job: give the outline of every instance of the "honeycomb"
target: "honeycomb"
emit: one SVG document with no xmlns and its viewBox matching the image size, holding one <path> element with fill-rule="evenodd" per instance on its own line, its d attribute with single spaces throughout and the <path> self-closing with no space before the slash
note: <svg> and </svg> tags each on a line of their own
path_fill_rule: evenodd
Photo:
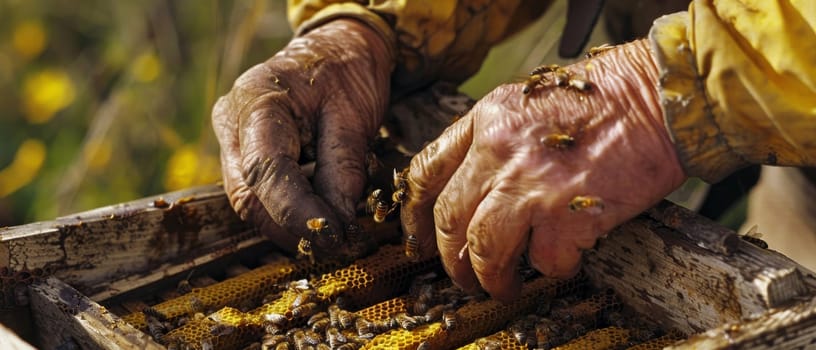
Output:
<svg viewBox="0 0 816 350">
<path fill-rule="evenodd" d="M 593 330 L 561 346 L 554 348 L 560 350 L 608 349 L 614 349 L 626 345 L 629 341 L 630 331 L 623 328 L 613 326 L 600 329 Z"/>
<path fill-rule="evenodd" d="M 204 313 L 208 310 L 216 310 L 222 307 L 240 305 L 248 303 L 259 304 L 263 297 L 271 293 L 279 292 L 281 287 L 279 283 L 302 278 L 317 273 L 322 273 L 341 266 L 341 262 L 331 261 L 313 264 L 306 260 L 298 260 L 280 259 L 269 264 L 259 267 L 243 274 L 203 288 L 194 288 L 188 293 L 179 297 L 152 306 L 150 311 L 159 314 L 159 318 L 174 321 L 183 316 L 191 316 L 197 313 Z M 136 312 L 123 317 L 124 321 L 141 330 L 147 330 L 147 322 L 144 312 Z"/>
<path fill-rule="evenodd" d="M 364 306 L 385 299 L 406 289 L 415 275 L 439 267 L 439 260 L 435 258 L 415 259 L 406 257 L 402 246 L 388 245 L 382 247 L 373 255 L 356 261 L 348 266 L 323 275 L 310 281 L 309 285 L 313 287 L 314 295 L 306 303 L 297 305 L 293 303 L 305 292 L 291 287 L 282 293 L 280 298 L 245 313 L 229 307 L 223 308 L 203 319 L 192 321 L 167 333 L 161 340 L 171 346 L 183 345 L 188 348 L 196 349 L 205 348 L 212 345 L 218 348 L 234 348 L 250 342 L 252 336 L 258 336 L 272 323 L 279 327 L 289 327 L 295 325 L 327 307 L 330 302 L 342 298 L 344 304 L 354 307 Z M 243 289 L 229 292 L 241 298 L 246 293 Z M 307 310 L 301 310 L 300 305 L 313 305 Z M 282 322 L 273 322 L 269 319 L 276 319 L 283 315 Z M 229 329 L 222 332 L 222 328 Z"/>
<path fill-rule="evenodd" d="M 432 349 L 452 348 L 467 343 L 472 339 L 498 330 L 515 315 L 535 307 L 541 299 L 547 299 L 577 290 L 581 285 L 583 278 L 564 281 L 555 280 L 542 277 L 538 277 L 526 283 L 522 288 L 521 295 L 519 299 L 511 303 L 506 304 L 490 299 L 468 303 L 455 310 L 456 326 L 445 329 L 442 321 L 423 325 L 411 330 L 401 328 L 395 329 L 375 337 L 362 348 L 367 349 L 381 348 L 386 349 L 415 349 L 422 345 Z"/>
<path fill-rule="evenodd" d="M 636 345 L 629 348 L 631 350 L 660 350 L 680 340 L 686 339 L 686 336 L 681 333 L 673 331 L 671 331 L 664 335 L 644 342 Z"/>
<path fill-rule="evenodd" d="M 489 336 L 477 339 L 473 342 L 459 348 L 461 350 L 474 350 L 491 349 L 514 350 L 527 350 L 528 346 L 525 344 L 520 344 L 510 332 L 505 330 L 502 330 Z"/>
</svg>

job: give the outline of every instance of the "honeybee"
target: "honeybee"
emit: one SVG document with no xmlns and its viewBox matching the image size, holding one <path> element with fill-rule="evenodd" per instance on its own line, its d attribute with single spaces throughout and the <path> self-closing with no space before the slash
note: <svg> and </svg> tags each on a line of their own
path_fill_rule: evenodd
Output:
<svg viewBox="0 0 816 350">
<path fill-rule="evenodd" d="M 443 329 L 448 330 L 452 330 L 456 328 L 457 322 L 456 316 L 454 312 L 452 311 L 444 311 L 442 315 L 442 321 Z"/>
<path fill-rule="evenodd" d="M 405 255 L 410 258 L 415 258 L 419 257 L 419 245 L 417 237 L 413 234 L 409 234 L 406 238 L 405 243 Z"/>
<path fill-rule="evenodd" d="M 766 241 L 761 240 L 762 234 L 757 231 L 759 225 L 753 225 L 744 235 L 740 235 L 740 238 L 754 245 L 763 249 L 767 249 L 769 247 Z"/>
<path fill-rule="evenodd" d="M 219 323 L 210 327 L 210 334 L 217 337 L 221 336 L 225 336 L 233 333 L 236 329 L 236 327 L 229 325 Z"/>
<path fill-rule="evenodd" d="M 412 330 L 419 325 L 417 321 L 413 317 L 409 316 L 405 313 L 399 313 L 394 316 L 394 320 L 398 323 L 400 327 L 406 330 Z"/>
<path fill-rule="evenodd" d="M 302 279 L 298 280 L 292 281 L 288 283 L 288 289 L 298 291 L 303 291 L 312 289 L 312 287 L 307 279 Z"/>
<path fill-rule="evenodd" d="M 547 65 L 540 65 L 534 68 L 529 74 L 529 76 L 531 76 L 539 74 L 543 74 L 553 72 L 561 68 L 559 65 L 555 64 L 551 64 Z"/>
<path fill-rule="evenodd" d="M 312 248 L 311 241 L 305 238 L 301 238 L 299 242 L 297 247 L 298 253 L 298 257 L 308 257 L 311 263 L 315 262 L 313 253 Z"/>
<path fill-rule="evenodd" d="M 304 333 L 305 339 L 308 344 L 315 346 L 323 341 L 322 337 L 318 333 L 311 330 L 306 330 L 302 333 Z"/>
<path fill-rule="evenodd" d="M 268 322 L 275 325 L 280 326 L 285 324 L 289 321 L 288 320 L 284 315 L 277 313 L 269 313 L 264 315 L 264 319 Z"/>
<path fill-rule="evenodd" d="M 313 323 L 310 325 L 312 330 L 316 332 L 322 333 L 326 331 L 326 330 L 330 325 L 330 320 L 327 318 L 322 318 L 317 321 Z"/>
<path fill-rule="evenodd" d="M 200 345 L 202 350 L 214 350 L 214 345 L 211 339 L 207 338 L 208 339 L 203 339 L 200 341 Z"/>
<path fill-rule="evenodd" d="M 193 312 L 196 313 L 200 312 L 203 313 L 206 311 L 206 306 L 202 300 L 195 296 L 191 296 L 189 299 L 190 307 Z"/>
<path fill-rule="evenodd" d="M 355 328 L 358 334 L 362 336 L 375 333 L 377 330 L 376 326 L 373 322 L 361 317 L 356 320 L 355 324 Z"/>
<path fill-rule="evenodd" d="M 367 211 L 369 214 L 373 214 L 373 218 L 376 223 L 380 223 L 384 222 L 386 217 L 391 211 L 391 209 L 388 205 L 382 198 L 382 191 L 379 189 L 375 189 L 369 196 L 367 200 Z"/>
<path fill-rule="evenodd" d="M 602 199 L 598 197 L 594 196 L 576 196 L 569 202 L 568 206 L 571 211 L 575 212 L 580 211 L 584 211 L 592 215 L 598 215 L 603 211 L 604 207 L 604 203 Z"/>
<path fill-rule="evenodd" d="M 403 204 L 407 197 L 408 186 L 407 177 L 408 172 L 410 168 L 404 168 L 401 172 L 397 172 L 395 168 L 393 171 L 393 185 L 394 191 L 391 198 L 393 203 L 390 210 L 392 211 L 396 209 L 400 204 Z"/>
<path fill-rule="evenodd" d="M 593 47 L 589 49 L 587 53 L 585 54 L 585 58 L 590 58 L 595 57 L 615 47 L 616 46 L 606 43 L 597 47 Z"/>
<path fill-rule="evenodd" d="M 283 332 L 283 328 L 281 326 L 269 323 L 271 324 L 265 324 L 264 329 L 265 333 L 269 335 L 278 335 L 282 333 Z"/>
<path fill-rule="evenodd" d="M 307 326 L 312 326 L 316 323 L 325 319 L 327 320 L 328 318 L 328 313 L 326 312 L 318 312 L 310 317 L 307 321 Z"/>
<path fill-rule="evenodd" d="M 337 328 L 331 327 L 326 332 L 326 339 L 332 349 L 337 349 L 339 346 L 348 342 L 348 338 L 341 332 Z"/>
<path fill-rule="evenodd" d="M 146 307 L 141 311 L 147 316 L 151 316 L 158 320 L 159 321 L 164 321 L 168 318 L 164 314 L 153 307 Z"/>
<path fill-rule="evenodd" d="M 192 291 L 192 287 L 187 279 L 184 279 L 180 281 L 179 282 L 176 289 L 177 293 L 182 295 L 190 293 Z"/>
<path fill-rule="evenodd" d="M 570 77 L 567 82 L 569 88 L 571 88 L 580 92 L 586 92 L 592 90 L 592 83 L 582 78 L 574 77 Z"/>
<path fill-rule="evenodd" d="M 573 146 L 575 142 L 574 138 L 572 136 L 565 134 L 553 133 L 541 138 L 539 142 L 546 146 L 552 148 L 561 149 L 565 149 Z"/>
<path fill-rule="evenodd" d="M 339 314 L 341 310 L 338 305 L 334 304 L 333 304 L 328 307 L 328 313 L 330 321 L 330 325 L 335 328 L 340 327 Z"/>
<path fill-rule="evenodd" d="M 568 70 L 559 67 L 558 69 L 554 70 L 552 74 L 553 74 L 555 85 L 562 87 L 568 86 L 571 79 L 572 75 Z"/>
<path fill-rule="evenodd" d="M 309 230 L 310 231 L 316 234 L 320 234 L 320 232 L 328 226 L 327 223 L 326 219 L 321 217 L 317 217 L 315 218 L 311 218 L 306 221 L 306 225 Z"/>
<path fill-rule="evenodd" d="M 310 302 L 303 304 L 293 308 L 291 310 L 293 318 L 297 318 L 304 317 L 316 310 L 318 306 L 315 302 Z"/>
<path fill-rule="evenodd" d="M 536 344 L 537 348 L 547 349 L 552 347 L 555 345 L 557 337 L 560 332 L 560 328 L 554 321 L 545 318 L 540 320 L 535 327 L 535 332 Z"/>
<path fill-rule="evenodd" d="M 442 319 L 444 311 L 446 310 L 451 306 L 444 304 L 440 304 L 430 308 L 425 312 L 425 316 L 428 322 L 433 322 Z"/>
<path fill-rule="evenodd" d="M 530 93 L 534 87 L 544 82 L 550 81 L 549 80 L 544 73 L 537 74 L 532 74 L 526 78 L 524 82 L 522 83 L 524 86 L 522 90 L 522 94 L 526 95 Z"/>
<path fill-rule="evenodd" d="M 305 303 L 313 301 L 316 297 L 315 291 L 310 289 L 308 290 L 304 290 L 297 294 L 290 307 L 291 308 L 295 308 Z"/>
<path fill-rule="evenodd" d="M 385 319 L 372 321 L 373 325 L 376 330 L 375 333 L 381 333 L 386 332 L 399 326 L 399 324 L 392 318 L 387 318 Z"/>
<path fill-rule="evenodd" d="M 520 322 L 514 322 L 508 329 L 508 331 L 519 344 L 523 345 L 527 343 L 527 338 L 528 336 L 527 331 Z"/>
<path fill-rule="evenodd" d="M 321 344 L 317 344 L 317 347 L 316 345 L 315 350 L 331 350 L 331 348 L 328 344 L 324 343 L 319 343 Z"/>
<path fill-rule="evenodd" d="M 147 315 L 146 320 L 148 332 L 155 340 L 161 340 L 166 333 L 167 329 L 163 323 L 159 319 L 152 315 Z"/>
<path fill-rule="evenodd" d="M 296 330 L 292 335 L 292 339 L 296 349 L 306 349 L 309 345 L 313 345 L 314 344 L 310 344 L 303 330 Z"/>
<path fill-rule="evenodd" d="M 431 348 L 431 346 L 429 342 L 427 341 L 423 341 L 417 346 L 417 350 L 430 350 Z"/>
<path fill-rule="evenodd" d="M 499 350 L 503 347 L 500 341 L 494 339 L 482 338 L 481 338 L 476 341 L 476 344 L 480 350 Z"/>
<path fill-rule="evenodd" d="M 408 185 L 407 179 L 409 168 L 405 168 L 399 172 L 395 169 L 393 169 L 393 185 L 395 190 L 403 190 L 407 189 Z"/>
<path fill-rule="evenodd" d="M 342 329 L 346 329 L 351 327 L 354 323 L 357 318 L 357 314 L 355 313 L 344 310 L 341 310 L 338 314 L 338 320 Z"/>
</svg>

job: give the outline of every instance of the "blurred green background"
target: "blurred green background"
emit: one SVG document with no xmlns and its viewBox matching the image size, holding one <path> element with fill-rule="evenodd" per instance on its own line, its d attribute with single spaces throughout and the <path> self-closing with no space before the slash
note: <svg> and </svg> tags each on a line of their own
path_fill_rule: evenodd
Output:
<svg viewBox="0 0 816 350">
<path fill-rule="evenodd" d="M 289 40 L 291 33 L 285 18 L 285 0 L 176 0 L 114 1 L 0 0 L 0 110 L 0 226 L 54 218 L 65 214 L 203 183 L 211 183 L 219 180 L 218 147 L 210 127 L 210 109 L 217 97 L 226 92 L 240 71 L 271 56 Z"/>
</svg>

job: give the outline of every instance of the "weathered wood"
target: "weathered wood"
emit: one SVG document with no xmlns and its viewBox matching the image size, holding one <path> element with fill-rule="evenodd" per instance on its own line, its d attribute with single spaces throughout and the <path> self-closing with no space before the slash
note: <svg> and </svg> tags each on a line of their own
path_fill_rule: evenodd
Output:
<svg viewBox="0 0 816 350">
<path fill-rule="evenodd" d="M 740 323 L 730 323 L 694 336 L 680 343 L 668 348 L 673 350 L 702 349 L 808 349 L 816 347 L 816 298 L 784 308 L 775 310 L 753 320 Z"/>
<path fill-rule="evenodd" d="M 45 349 L 54 349 L 64 344 L 72 342 L 84 349 L 165 349 L 161 345 L 157 344 L 147 335 L 137 330 L 112 313 L 83 295 L 78 291 L 54 277 L 49 277 L 42 281 L 36 282 L 29 287 L 31 298 L 31 305 L 38 331 L 40 346 Z"/>
<path fill-rule="evenodd" d="M 662 325 L 691 334 L 701 332 L 728 322 L 734 322 L 761 314 L 801 296 L 813 294 L 814 274 L 780 254 L 770 250 L 765 250 L 738 239 L 730 256 L 702 248 L 696 237 L 697 232 L 704 236 L 721 229 L 689 217 L 684 219 L 687 224 L 673 225 L 685 230 L 683 234 L 648 215 L 643 215 L 617 228 L 593 250 L 587 252 L 584 269 L 595 283 L 611 286 L 626 304 L 644 314 L 654 316 Z"/>
<path fill-rule="evenodd" d="M 7 328 L 0 324 L 0 349 L 13 350 L 35 350 L 35 348 L 26 342 L 21 339 L 13 332 Z"/>
<path fill-rule="evenodd" d="M 98 294 L 108 296 L 103 291 L 121 287 L 109 283 L 116 280 L 138 280 L 148 284 L 156 278 L 139 279 L 145 272 L 161 270 L 167 264 L 180 263 L 208 255 L 210 260 L 234 252 L 237 247 L 261 240 L 254 230 L 248 227 L 234 214 L 221 186 L 204 186 L 193 189 L 171 193 L 98 209 L 50 221 L 0 229 L 0 266 L 15 271 L 42 269 L 75 287 L 87 295 Z M 129 282 L 128 287 L 137 286 Z"/>
<path fill-rule="evenodd" d="M 737 234 L 729 229 L 718 224 L 692 211 L 664 200 L 657 205 L 645 212 L 647 215 L 693 240 L 699 246 L 717 253 L 729 255 L 735 251 L 740 240 Z"/>
</svg>

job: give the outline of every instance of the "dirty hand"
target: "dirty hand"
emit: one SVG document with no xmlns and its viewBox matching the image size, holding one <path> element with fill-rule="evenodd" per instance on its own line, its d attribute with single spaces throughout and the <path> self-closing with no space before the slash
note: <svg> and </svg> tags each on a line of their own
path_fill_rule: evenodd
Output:
<svg viewBox="0 0 816 350">
<path fill-rule="evenodd" d="M 432 254 L 436 244 L 447 272 L 456 283 L 467 290 L 482 288 L 501 301 L 517 297 L 521 282 L 517 268 L 521 254 L 527 252 L 533 267 L 548 276 L 567 277 L 577 272 L 582 250 L 591 248 L 599 236 L 654 204 L 682 183 L 685 177 L 664 124 L 657 91 L 657 70 L 645 40 L 624 45 L 566 69 L 592 83 L 591 91 L 584 92 L 545 82 L 525 96 L 522 83 L 501 86 L 484 98 L 468 113 L 412 159 L 409 175 L 409 198 L 401 213 L 404 233 L 417 236 L 423 254 Z"/>
<path fill-rule="evenodd" d="M 220 145 L 224 185 L 232 206 L 243 219 L 251 222 L 273 238 L 276 245 L 293 252 L 301 237 L 312 237 L 305 223 L 311 218 L 326 218 L 327 227 L 312 238 L 320 250 L 329 250 L 341 240 L 344 226 L 353 218 L 355 206 L 363 191 L 366 180 L 364 160 L 369 140 L 374 137 L 380 125 L 388 102 L 390 77 L 394 61 L 384 39 L 364 23 L 350 19 L 336 19 L 294 39 L 282 50 L 265 62 L 251 68 L 238 78 L 229 93 L 218 100 L 213 111 L 213 126 Z M 314 175 L 311 182 L 301 170 L 299 164 L 316 160 Z"/>
</svg>

